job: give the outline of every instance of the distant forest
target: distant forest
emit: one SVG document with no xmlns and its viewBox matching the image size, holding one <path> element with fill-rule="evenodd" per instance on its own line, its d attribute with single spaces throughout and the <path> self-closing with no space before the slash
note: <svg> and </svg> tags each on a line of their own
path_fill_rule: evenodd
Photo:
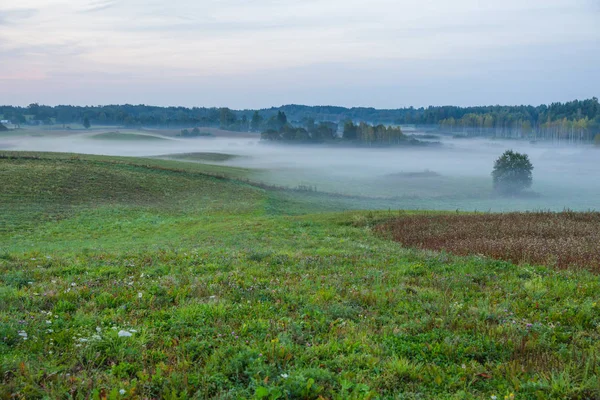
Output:
<svg viewBox="0 0 600 400">
<path fill-rule="evenodd" d="M 0 106 L 0 114 L 3 120 L 9 120 L 16 126 L 28 124 L 66 126 L 72 123 L 82 123 L 85 119 L 93 125 L 113 125 L 133 127 L 189 128 L 198 127 L 217 127 L 230 130 L 264 132 L 270 130 L 280 130 L 280 113 L 284 113 L 292 125 L 305 127 L 314 122 L 344 123 L 350 121 L 357 123 L 363 122 L 374 125 L 415 125 L 432 127 L 461 136 L 475 136 L 484 135 L 502 137 L 538 138 L 579 141 L 591 141 L 600 131 L 600 105 L 597 97 L 587 100 L 536 106 L 482 106 L 478 107 L 432 106 L 425 108 L 377 109 L 360 107 L 350 108 L 331 106 L 313 106 L 291 105 L 258 110 L 232 110 L 228 108 L 209 108 L 163 107 L 140 105 L 77 106 L 63 105 L 51 107 L 34 103 L 26 107 Z"/>
</svg>

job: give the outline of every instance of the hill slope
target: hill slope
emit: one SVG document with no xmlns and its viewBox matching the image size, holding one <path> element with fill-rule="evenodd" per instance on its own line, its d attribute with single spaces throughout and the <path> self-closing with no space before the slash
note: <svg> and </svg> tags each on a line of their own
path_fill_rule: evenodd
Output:
<svg viewBox="0 0 600 400">
<path fill-rule="evenodd" d="M 251 185 L 231 178 L 208 176 L 208 172 L 243 179 L 244 170 L 170 161 L 67 155 L 3 153 L 0 159 L 2 226 L 0 249 L 0 397 L 59 398 L 68 393 L 74 398 L 371 398 L 501 398 L 515 394 L 516 398 L 597 398 L 600 394 L 598 355 L 600 313 L 598 276 L 582 271 L 556 271 L 545 267 L 523 266 L 477 257 L 461 257 L 407 249 L 371 233 L 370 228 L 398 213 L 303 214 L 334 206 L 335 202 Z"/>
</svg>

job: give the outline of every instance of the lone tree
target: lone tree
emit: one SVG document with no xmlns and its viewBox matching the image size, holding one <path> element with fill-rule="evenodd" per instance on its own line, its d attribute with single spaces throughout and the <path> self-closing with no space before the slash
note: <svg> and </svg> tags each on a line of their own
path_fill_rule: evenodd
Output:
<svg viewBox="0 0 600 400">
<path fill-rule="evenodd" d="M 88 117 L 86 116 L 83 121 L 83 126 L 87 129 L 89 129 L 91 125 Z"/>
<path fill-rule="evenodd" d="M 505 195 L 512 195 L 520 193 L 524 189 L 531 187 L 532 183 L 532 174 L 533 166 L 527 154 L 522 154 L 511 150 L 507 150 L 495 161 L 494 168 L 492 173 L 494 189 L 498 192 Z"/>
</svg>

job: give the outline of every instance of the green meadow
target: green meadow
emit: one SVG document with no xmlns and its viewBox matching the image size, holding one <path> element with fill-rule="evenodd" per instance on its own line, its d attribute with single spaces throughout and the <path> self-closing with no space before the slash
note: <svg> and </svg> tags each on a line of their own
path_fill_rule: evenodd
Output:
<svg viewBox="0 0 600 400">
<path fill-rule="evenodd" d="M 137 133 L 121 132 L 105 132 L 101 133 L 95 134 L 90 138 L 100 140 L 114 140 L 121 141 L 119 140 L 132 141 L 132 140 L 136 141 L 140 140 L 144 141 L 151 140 L 166 140 L 165 138 L 158 136 Z"/>
<path fill-rule="evenodd" d="M 0 399 L 205 399 L 600 399 L 600 278 L 584 269 L 558 269 L 548 265 L 515 264 L 474 254 L 460 257 L 445 252 L 406 248 L 376 228 L 391 218 L 443 214 L 431 211 L 352 211 L 368 203 L 362 198 L 254 183 L 257 172 L 244 168 L 171 160 L 42 153 L 0 152 Z M 230 159 L 224 155 L 184 155 L 188 160 L 218 163 Z"/>
</svg>

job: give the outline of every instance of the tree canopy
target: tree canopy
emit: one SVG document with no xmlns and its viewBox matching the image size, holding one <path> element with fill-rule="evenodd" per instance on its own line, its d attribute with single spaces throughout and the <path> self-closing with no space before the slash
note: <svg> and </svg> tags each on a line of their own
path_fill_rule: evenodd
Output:
<svg viewBox="0 0 600 400">
<path fill-rule="evenodd" d="M 494 188 L 499 194 L 512 195 L 517 194 L 531 186 L 533 181 L 532 176 L 533 166 L 527 154 L 523 154 L 510 150 L 506 150 L 495 162 L 492 174 Z"/>
</svg>

